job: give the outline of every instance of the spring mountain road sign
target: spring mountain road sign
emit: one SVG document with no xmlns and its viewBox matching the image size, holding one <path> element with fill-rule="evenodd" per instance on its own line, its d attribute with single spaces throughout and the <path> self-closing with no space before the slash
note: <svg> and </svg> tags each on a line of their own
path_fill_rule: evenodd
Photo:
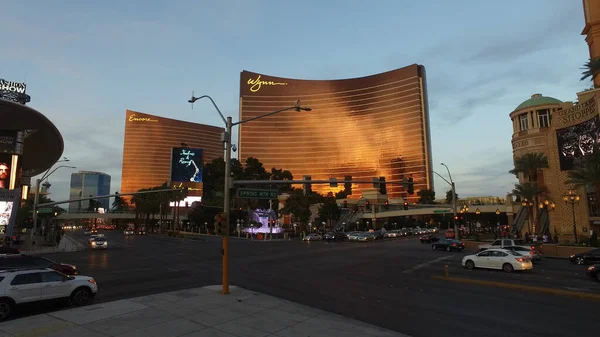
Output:
<svg viewBox="0 0 600 337">
<path fill-rule="evenodd" d="M 278 199 L 278 190 L 262 189 L 257 189 L 239 188 L 237 191 L 237 195 L 239 198 L 258 199 Z"/>
</svg>

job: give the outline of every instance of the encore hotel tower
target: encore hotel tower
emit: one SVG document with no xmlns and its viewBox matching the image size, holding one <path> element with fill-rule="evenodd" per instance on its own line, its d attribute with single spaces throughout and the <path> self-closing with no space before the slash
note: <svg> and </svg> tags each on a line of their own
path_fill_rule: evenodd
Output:
<svg viewBox="0 0 600 337">
<path fill-rule="evenodd" d="M 411 202 L 416 202 L 418 189 L 433 189 L 431 169 L 431 152 L 425 70 L 423 66 L 415 64 L 396 70 L 360 78 L 336 80 L 305 80 L 282 78 L 245 71 L 241 72 L 240 95 L 240 119 L 244 120 L 293 105 L 300 99 L 302 105 L 312 108 L 311 112 L 288 111 L 241 125 L 239 135 L 239 155 L 241 160 L 250 157 L 258 158 L 268 169 L 274 167 L 290 171 L 297 180 L 308 174 L 314 180 L 326 180 L 337 177 L 338 188 L 331 188 L 328 184 L 313 185 L 313 190 L 321 193 L 342 190 L 344 176 L 352 176 L 353 181 L 372 181 L 374 177 L 384 176 L 387 181 L 398 181 L 413 176 L 415 193 L 409 196 L 400 184 L 387 184 L 388 197 L 393 198 L 407 198 Z M 372 183 L 353 185 L 353 198 L 359 197 L 363 189 L 373 187 Z"/>
<path fill-rule="evenodd" d="M 202 149 L 203 164 L 223 156 L 223 149 L 221 141 L 221 134 L 224 130 L 223 128 L 171 119 L 129 110 L 126 111 L 121 191 L 125 193 L 161 185 L 171 179 L 171 165 L 172 147 L 185 147 Z"/>
</svg>

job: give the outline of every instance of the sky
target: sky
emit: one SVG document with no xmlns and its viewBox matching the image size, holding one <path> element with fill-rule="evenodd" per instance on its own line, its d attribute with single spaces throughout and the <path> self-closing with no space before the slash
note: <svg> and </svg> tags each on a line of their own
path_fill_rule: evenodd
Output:
<svg viewBox="0 0 600 337">
<path fill-rule="evenodd" d="M 101 171 L 112 175 L 112 191 L 119 191 L 126 109 L 216 126 L 223 124 L 209 102 L 197 102 L 193 111 L 187 102 L 192 92 L 211 95 L 226 115 L 238 116 L 240 71 L 245 70 L 281 77 L 304 79 L 336 79 L 366 76 L 418 63 L 426 66 L 429 101 L 434 170 L 446 177 L 442 161 L 450 168 L 459 196 L 504 196 L 512 190 L 517 178 L 507 172 L 512 168 L 511 125 L 509 113 L 536 92 L 565 101 L 576 101 L 576 93 L 590 87 L 592 82 L 580 81 L 582 65 L 590 58 L 583 30 L 584 20 L 581 0 L 509 0 L 499 1 L 463 0 L 380 0 L 376 1 L 334 0 L 249 0 L 187 1 L 130 0 L 126 1 L 28 0 L 1 0 L 0 14 L 3 30 L 0 54 L 0 78 L 27 83 L 27 92 L 32 98 L 29 105 L 46 115 L 62 133 L 65 144 L 64 154 L 78 170 Z M 50 177 L 52 200 L 67 200 L 71 170 L 60 169 Z M 449 186 L 436 175 L 435 188 L 437 197 L 443 197 Z"/>
</svg>

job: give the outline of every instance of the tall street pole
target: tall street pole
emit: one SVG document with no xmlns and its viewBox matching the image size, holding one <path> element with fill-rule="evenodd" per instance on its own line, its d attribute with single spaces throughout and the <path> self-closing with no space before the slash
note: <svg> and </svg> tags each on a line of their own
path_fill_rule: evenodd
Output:
<svg viewBox="0 0 600 337">
<path fill-rule="evenodd" d="M 233 124 L 232 117 L 226 117 L 226 131 L 224 136 L 225 156 L 224 197 L 224 207 L 223 205 L 225 216 L 225 232 L 222 239 L 222 294 L 230 294 L 229 287 L 229 230 L 230 208 L 230 190 L 231 168 L 231 137 Z"/>
<path fill-rule="evenodd" d="M 220 116 L 225 123 L 226 129 L 223 137 L 223 141 L 225 149 L 225 157 L 224 200 L 223 212 L 225 216 L 225 226 L 222 241 L 222 294 L 229 294 L 229 228 L 230 206 L 230 186 L 233 186 L 231 174 L 231 152 L 232 148 L 231 139 L 232 130 L 233 126 L 240 125 L 244 123 L 277 114 L 278 113 L 290 110 L 303 111 L 311 111 L 312 109 L 300 106 L 300 101 L 298 100 L 295 106 L 285 108 L 243 120 L 233 123 L 231 117 L 225 118 L 213 99 L 207 95 L 196 97 L 192 95 L 191 99 L 187 101 L 192 104 L 198 100 L 204 98 L 209 99 Z"/>
<path fill-rule="evenodd" d="M 29 237 L 33 240 L 35 231 L 37 230 L 37 221 L 38 217 L 37 215 L 38 211 L 37 209 L 39 201 L 39 191 L 42 181 L 46 179 L 57 170 L 61 168 L 69 168 L 74 169 L 77 167 L 69 166 L 62 166 L 62 165 L 55 168 L 51 171 L 49 170 L 40 178 L 36 180 L 36 185 L 34 193 L 34 201 L 32 209 L 33 215 L 32 213 L 33 221 L 33 227 Z M 62 161 L 68 161 L 67 159 Z"/>
</svg>

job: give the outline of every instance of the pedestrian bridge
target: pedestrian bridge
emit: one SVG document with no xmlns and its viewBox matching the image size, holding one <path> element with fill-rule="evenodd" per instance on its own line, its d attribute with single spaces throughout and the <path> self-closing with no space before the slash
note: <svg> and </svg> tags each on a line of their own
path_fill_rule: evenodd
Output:
<svg viewBox="0 0 600 337">
<path fill-rule="evenodd" d="M 387 210 L 383 206 L 373 212 L 374 211 L 364 211 L 362 215 L 362 219 L 372 219 L 374 214 L 378 218 L 425 215 L 442 214 L 453 214 L 452 205 L 410 205 L 408 210 L 404 210 L 403 205 L 389 205 Z M 466 213 L 461 213 L 462 205 L 457 205 L 456 213 L 460 214 L 476 214 L 477 210 L 479 210 L 480 214 L 496 214 L 497 210 L 508 215 L 512 215 L 514 213 L 512 205 L 500 204 L 487 204 L 485 205 L 469 205 Z"/>
<path fill-rule="evenodd" d="M 64 220 L 89 219 L 135 219 L 135 212 L 111 212 L 107 213 L 87 212 L 81 212 L 77 213 L 60 213 L 55 219 Z M 179 215 L 180 220 L 187 220 L 187 215 L 183 214 Z"/>
</svg>

